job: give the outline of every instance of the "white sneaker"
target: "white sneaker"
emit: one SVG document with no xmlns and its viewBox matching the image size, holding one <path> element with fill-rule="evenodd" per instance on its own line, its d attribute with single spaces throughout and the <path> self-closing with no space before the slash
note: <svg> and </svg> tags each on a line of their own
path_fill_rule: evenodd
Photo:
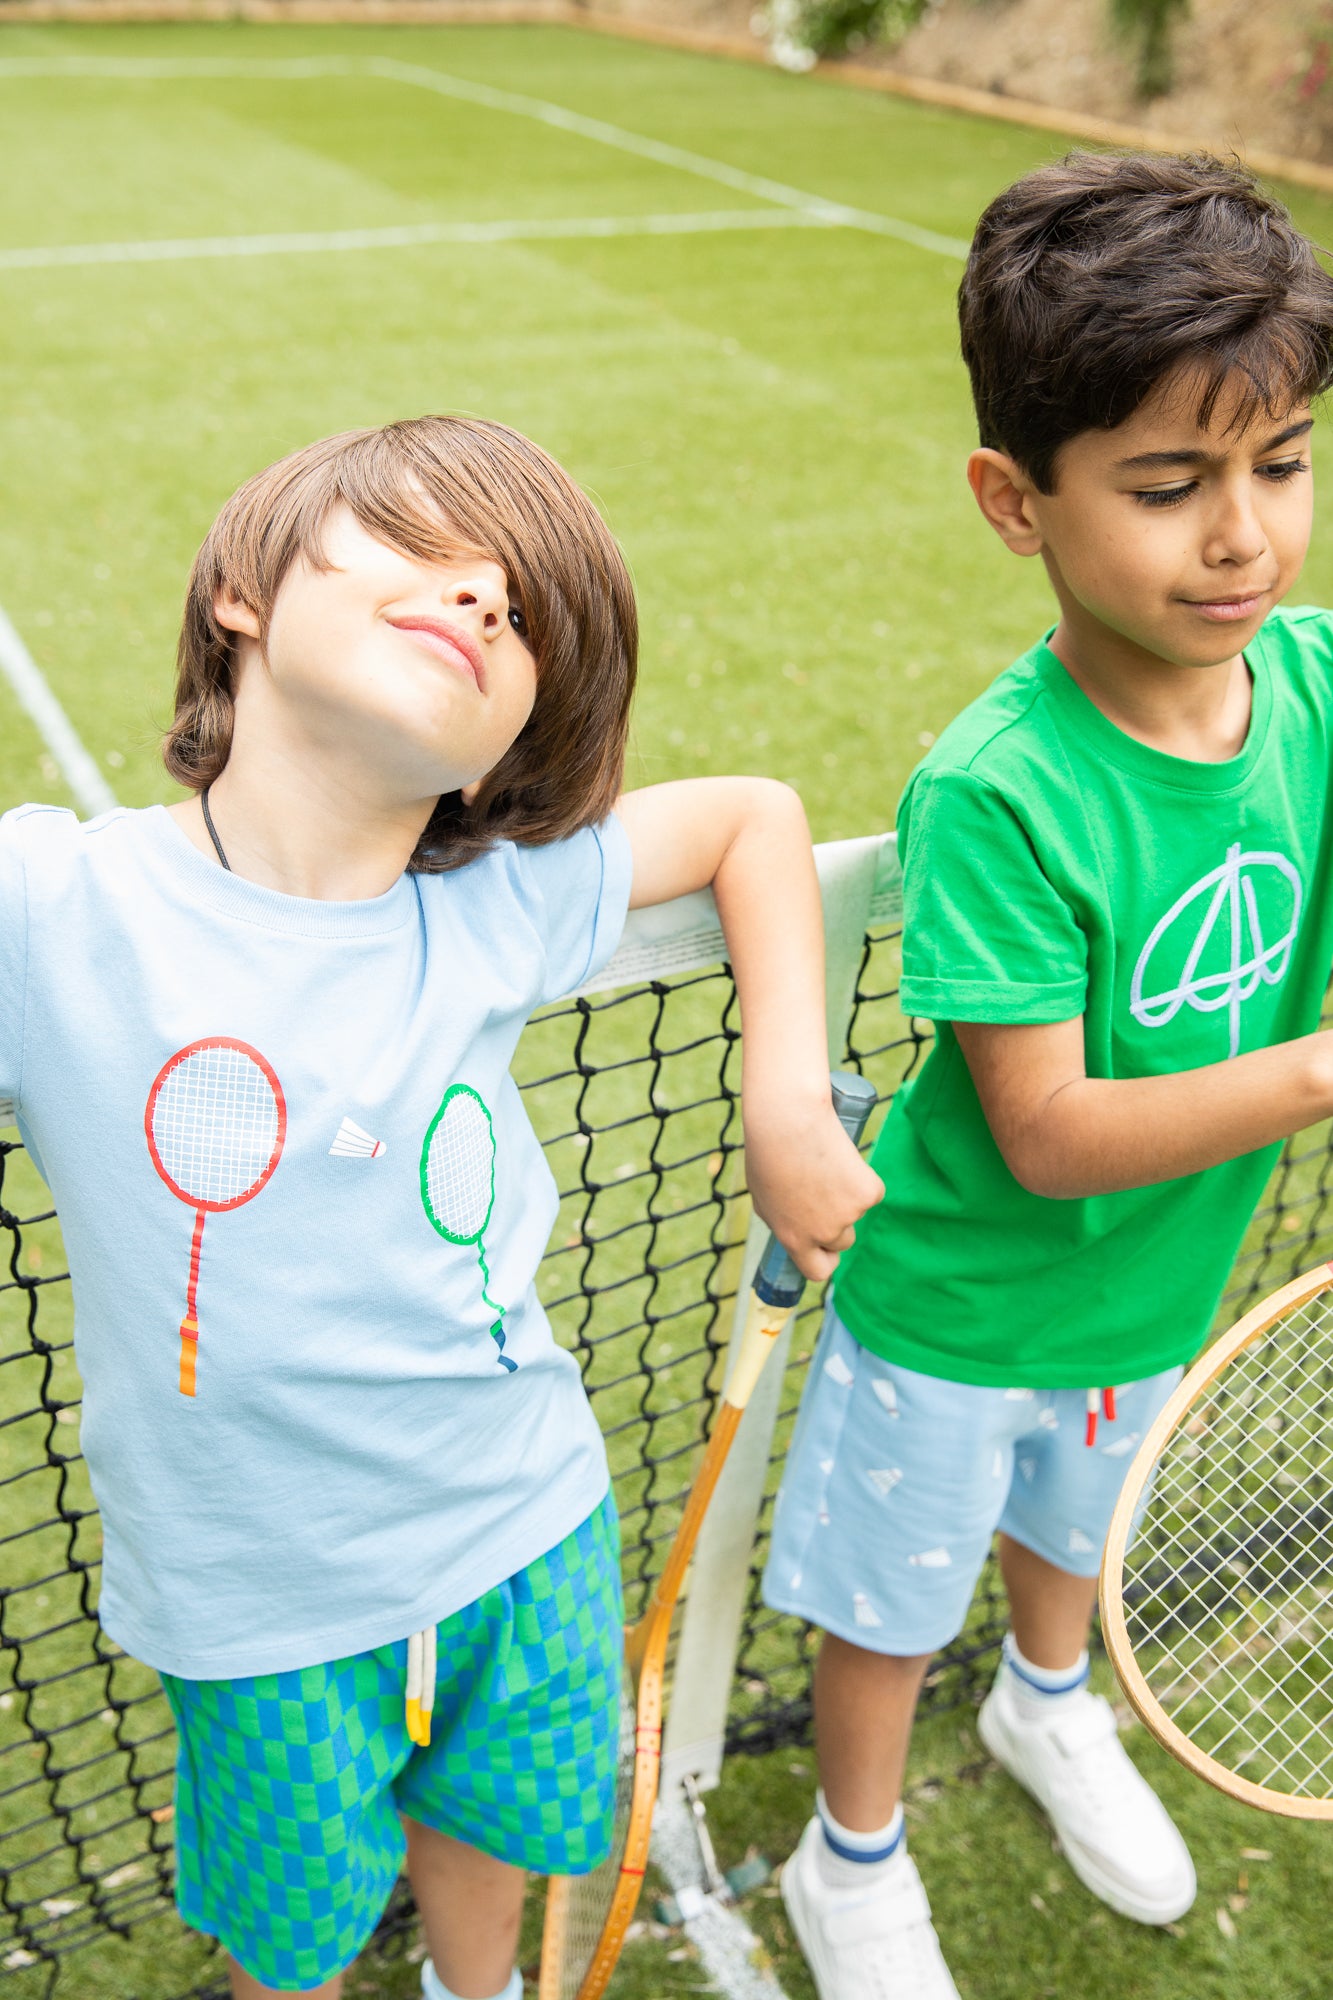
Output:
<svg viewBox="0 0 1333 2000">
<path fill-rule="evenodd" d="M 1143 1924 L 1162 1925 L 1182 1917 L 1195 1900 L 1196 1877 L 1188 1849 L 1168 1813 L 1124 1751 L 1110 1704 L 1085 1688 L 1063 1699 L 1050 1722 L 1029 1720 L 1017 1710 L 1011 1676 L 1003 1666 L 978 1716 L 978 1731 L 988 1752 L 1045 1809 L 1070 1866 L 1089 1889 L 1114 1910 Z"/>
<path fill-rule="evenodd" d="M 960 2000 L 931 1921 L 929 1905 L 913 1861 L 903 1846 L 869 1891 L 829 1889 L 820 1875 L 817 1854 L 824 1835 L 817 1816 L 808 1823 L 798 1846 L 781 1871 L 780 1885 L 784 1904 L 815 1981 L 820 2000 Z"/>
</svg>

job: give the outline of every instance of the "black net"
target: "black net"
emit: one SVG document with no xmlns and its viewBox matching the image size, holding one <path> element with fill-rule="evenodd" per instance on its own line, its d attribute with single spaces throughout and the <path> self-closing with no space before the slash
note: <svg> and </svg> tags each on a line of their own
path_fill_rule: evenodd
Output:
<svg viewBox="0 0 1333 2000">
<path fill-rule="evenodd" d="M 563 1193 L 559 1221 L 539 1282 L 558 1335 L 578 1356 L 609 1447 L 623 1523 L 628 1614 L 636 1617 L 677 1521 L 713 1411 L 740 1273 L 747 1214 L 740 1171 L 739 1018 L 730 974 L 718 967 L 578 1000 L 541 1015 L 526 1032 L 515 1069 Z M 122 1654 L 97 1627 L 99 1525 L 78 1444 L 80 1389 L 72 1354 L 72 1307 L 55 1216 L 21 1146 L 0 1144 L 0 1493 L 0 1966 L 17 2000 L 50 1992 L 61 1960 L 102 1936 L 125 1933 L 168 1906 L 171 1886 L 173 1735 L 154 1674 Z M 807 1734 L 810 1709 L 811 1635 L 796 1621 L 768 1614 L 758 1596 L 771 1504 L 819 1311 L 813 1299 L 798 1321 L 759 1526 L 731 1707 L 730 1748 L 757 1751 Z M 1329 1248 L 1330 1153 L 1323 1132 L 1288 1148 L 1240 1261 L 1230 1305 L 1261 1294 Z M 848 1042 L 848 1063 L 870 1075 L 885 1102 L 919 1064 L 930 1030 L 898 1012 L 898 931 L 886 925 L 867 936 Z M 971 1696 L 1002 1631 L 998 1588 L 986 1575 L 965 1634 L 935 1665 L 925 1699 L 940 1708 Z M 406 1905 L 398 1898 L 387 1928 L 401 1933 Z"/>
</svg>

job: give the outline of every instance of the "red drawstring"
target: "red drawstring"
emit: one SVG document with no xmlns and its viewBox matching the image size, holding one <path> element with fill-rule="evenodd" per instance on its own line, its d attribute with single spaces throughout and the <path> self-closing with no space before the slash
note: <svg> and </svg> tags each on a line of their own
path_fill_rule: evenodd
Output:
<svg viewBox="0 0 1333 2000">
<path fill-rule="evenodd" d="M 1090 1387 L 1087 1392 L 1087 1409 L 1085 1435 L 1085 1445 L 1090 1448 L 1095 1444 L 1098 1420 L 1098 1391 Z M 1109 1386 L 1100 1391 L 1101 1408 L 1107 1422 L 1117 1421 L 1117 1413 L 1114 1388 Z"/>
</svg>

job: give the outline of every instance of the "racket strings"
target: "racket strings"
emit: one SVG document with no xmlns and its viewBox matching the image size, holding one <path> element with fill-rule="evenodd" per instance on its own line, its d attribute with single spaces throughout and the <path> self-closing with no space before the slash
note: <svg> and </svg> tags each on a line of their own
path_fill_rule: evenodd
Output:
<svg viewBox="0 0 1333 2000">
<path fill-rule="evenodd" d="M 1201 1394 L 1165 1446 L 1147 1502 L 1144 1531 L 1126 1556 L 1123 1595 L 1131 1645 L 1153 1695 L 1176 1722 L 1214 1761 L 1273 1790 L 1313 1797 L 1333 1794 L 1333 1299 L 1323 1293 L 1272 1325 Z"/>
<path fill-rule="evenodd" d="M 604 1861 L 588 1874 L 571 1879 L 566 1886 L 555 1989 L 557 2000 L 575 2000 L 600 1944 L 616 1891 L 627 1842 L 634 1786 L 637 1718 L 635 1691 L 627 1671 L 622 1677 L 617 1778 L 611 1849 Z"/>
<path fill-rule="evenodd" d="M 222 1046 L 196 1050 L 181 1059 L 164 1077 L 153 1101 L 151 1120 L 153 1137 L 163 1169 L 187 1200 L 222 1206 L 249 1193 L 268 1170 L 279 1136 L 279 1109 L 271 1083 L 255 1059 L 237 1048 Z"/>
<path fill-rule="evenodd" d="M 426 1164 L 426 1194 L 432 1216 L 443 1230 L 460 1241 L 474 1241 L 481 1235 L 487 1220 L 493 1197 L 494 1139 L 490 1119 L 477 1096 L 461 1091 L 447 1102 L 431 1137 Z"/>
</svg>

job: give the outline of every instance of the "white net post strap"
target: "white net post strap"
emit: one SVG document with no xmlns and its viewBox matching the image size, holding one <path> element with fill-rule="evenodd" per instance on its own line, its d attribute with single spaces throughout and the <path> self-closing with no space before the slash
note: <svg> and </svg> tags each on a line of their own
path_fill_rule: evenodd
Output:
<svg viewBox="0 0 1333 2000">
<path fill-rule="evenodd" d="M 762 1500 L 790 1339 L 790 1327 L 781 1337 L 749 1404 L 701 1532 L 688 1586 L 664 1738 L 661 1794 L 671 1796 L 688 1774 L 704 1789 L 715 1787 L 720 1776 L 725 1728 L 757 1521 Z M 868 923 L 893 920 L 901 911 L 901 887 L 893 835 L 878 835 L 820 846 L 816 853 L 824 910 L 826 941 L 826 1000 L 831 1068 L 842 1060 Z M 752 1218 L 745 1248 L 727 1363 L 728 1376 L 744 1326 L 750 1286 L 768 1231 Z"/>
<path fill-rule="evenodd" d="M 681 1906 L 684 1932 L 697 1950 L 711 1990 L 733 2000 L 787 2000 L 786 1993 L 768 1967 L 762 1947 L 739 1911 L 701 1892 L 699 1843 L 695 1822 L 679 1791 L 664 1791 L 653 1825 L 652 1856 Z"/>
</svg>

